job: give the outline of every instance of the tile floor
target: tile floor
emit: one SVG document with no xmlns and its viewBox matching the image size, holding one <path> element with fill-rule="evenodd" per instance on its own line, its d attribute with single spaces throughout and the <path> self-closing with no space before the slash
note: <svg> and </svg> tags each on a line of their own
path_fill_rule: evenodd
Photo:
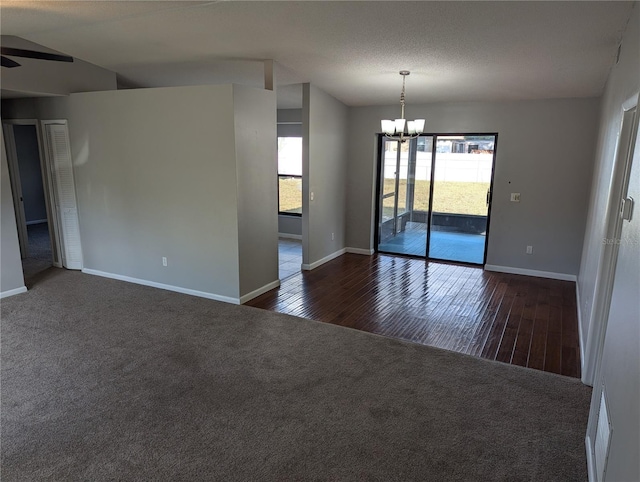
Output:
<svg viewBox="0 0 640 482">
<path fill-rule="evenodd" d="M 444 231 L 432 231 L 431 235 L 430 258 L 453 261 L 479 264 L 483 264 L 484 253 L 485 235 L 479 235 L 448 232 Z M 407 230 L 379 245 L 379 250 L 384 252 L 420 256 L 425 256 L 426 248 L 426 230 Z"/>
<path fill-rule="evenodd" d="M 279 279 L 282 280 L 300 272 L 301 271 L 302 257 L 302 245 L 301 240 L 280 237 L 279 240 Z"/>
</svg>

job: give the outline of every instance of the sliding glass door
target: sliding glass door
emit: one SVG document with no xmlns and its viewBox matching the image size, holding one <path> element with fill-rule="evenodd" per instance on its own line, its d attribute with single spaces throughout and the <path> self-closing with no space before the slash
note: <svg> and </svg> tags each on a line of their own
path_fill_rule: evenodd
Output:
<svg viewBox="0 0 640 482">
<path fill-rule="evenodd" d="M 377 233 L 378 251 L 465 263 L 484 264 L 491 195 L 491 185 L 497 135 L 426 135 L 402 143 L 382 137 L 380 145 L 380 178 Z"/>
<path fill-rule="evenodd" d="M 437 136 L 436 141 L 433 190 L 433 203 L 430 228 L 429 258 L 478 264 L 484 264 L 487 229 L 491 191 L 491 183 L 495 145 L 495 135 L 484 136 Z"/>
</svg>

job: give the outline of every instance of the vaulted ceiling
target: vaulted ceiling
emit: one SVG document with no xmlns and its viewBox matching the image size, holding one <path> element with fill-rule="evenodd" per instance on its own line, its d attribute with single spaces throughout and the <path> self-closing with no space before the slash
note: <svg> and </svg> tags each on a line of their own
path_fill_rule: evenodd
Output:
<svg viewBox="0 0 640 482">
<path fill-rule="evenodd" d="M 476 101 L 599 96 L 615 59 L 618 46 L 634 2 L 600 1 L 579 2 L 387 1 L 212 1 L 110 1 L 106 2 L 3 0 L 0 7 L 2 34 L 18 36 L 117 72 L 123 85 L 146 87 L 232 82 L 261 86 L 264 58 L 277 61 L 277 83 L 284 99 L 289 85 L 309 81 L 350 106 L 391 104 L 397 102 L 401 83 L 399 69 L 411 70 L 407 83 L 407 100 L 414 103 L 450 101 Z"/>
</svg>

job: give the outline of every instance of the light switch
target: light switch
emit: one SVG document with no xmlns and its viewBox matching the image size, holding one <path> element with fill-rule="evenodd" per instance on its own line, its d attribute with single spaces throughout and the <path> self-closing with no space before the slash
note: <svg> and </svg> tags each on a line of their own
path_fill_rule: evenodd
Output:
<svg viewBox="0 0 640 482">
<path fill-rule="evenodd" d="M 520 193 L 511 193 L 511 199 L 510 197 L 511 202 L 520 202 Z"/>
</svg>

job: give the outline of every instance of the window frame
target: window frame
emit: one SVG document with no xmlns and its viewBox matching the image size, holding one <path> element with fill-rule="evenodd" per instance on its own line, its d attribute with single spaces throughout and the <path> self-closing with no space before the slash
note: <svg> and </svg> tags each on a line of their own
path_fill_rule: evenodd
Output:
<svg viewBox="0 0 640 482">
<path fill-rule="evenodd" d="M 278 215 L 290 216 L 295 217 L 301 217 L 303 213 L 295 213 L 283 211 L 280 210 L 280 178 L 292 178 L 299 179 L 302 183 L 302 175 L 294 175 L 282 174 L 278 173 L 277 175 L 278 205 Z M 303 197 L 301 192 L 301 210 L 302 208 L 302 197 Z"/>
<path fill-rule="evenodd" d="M 280 173 L 278 164 L 278 166 L 276 175 L 277 179 L 277 186 L 278 208 L 278 215 L 296 217 L 302 217 L 302 212 L 296 213 L 281 211 L 280 204 L 280 178 L 290 178 L 299 179 L 302 183 L 303 175 Z M 300 136 L 278 136 L 278 138 L 284 138 L 288 137 L 299 138 L 303 138 Z M 300 205 L 302 210 L 303 204 L 303 196 L 301 191 L 301 203 Z"/>
</svg>

